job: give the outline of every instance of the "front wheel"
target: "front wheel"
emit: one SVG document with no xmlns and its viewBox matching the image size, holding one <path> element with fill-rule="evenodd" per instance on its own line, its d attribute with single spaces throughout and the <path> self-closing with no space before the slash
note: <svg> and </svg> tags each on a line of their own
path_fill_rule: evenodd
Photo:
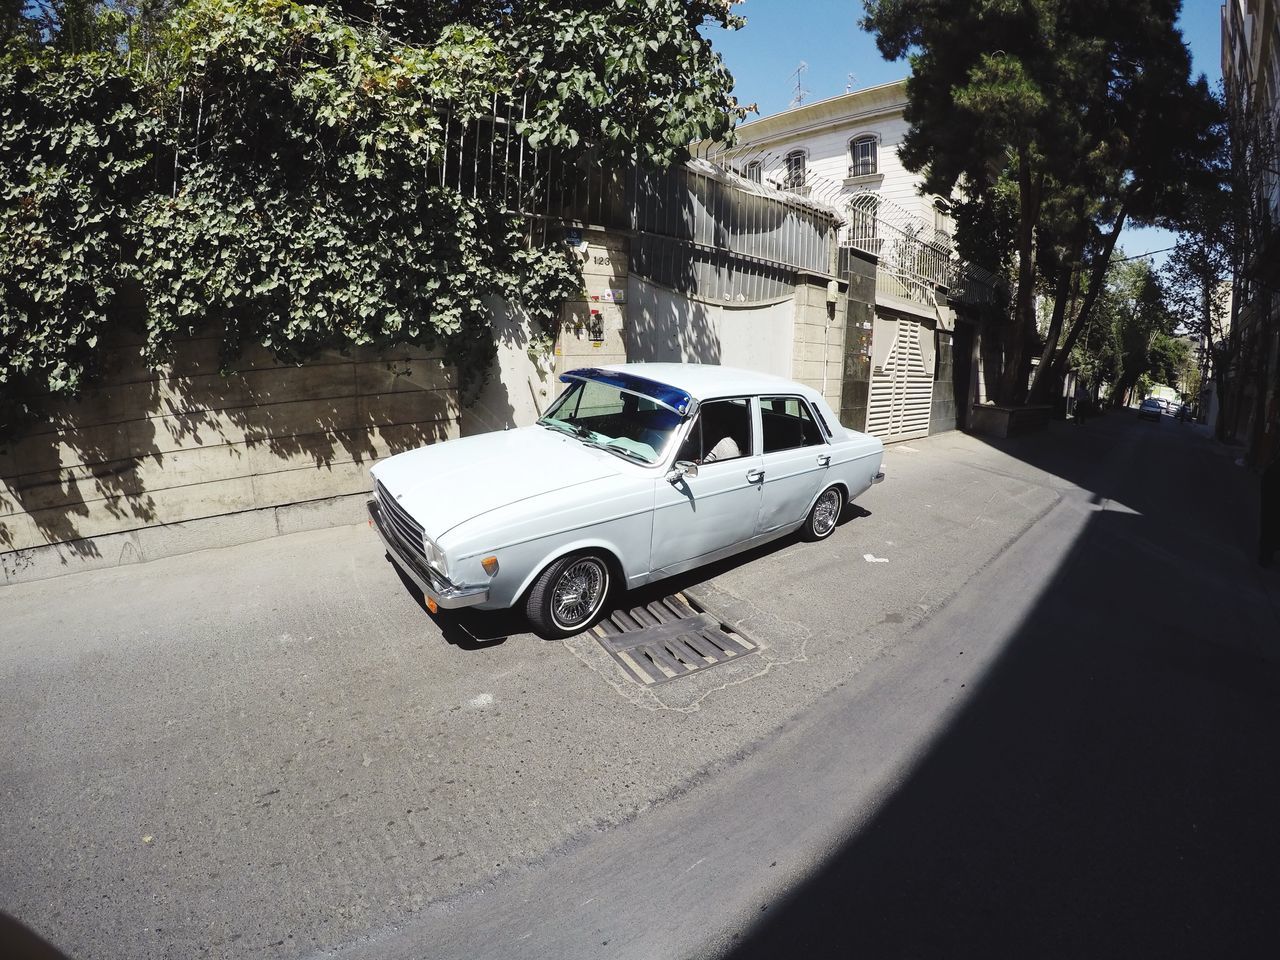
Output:
<svg viewBox="0 0 1280 960">
<path fill-rule="evenodd" d="M 610 589 L 609 565 L 596 554 L 580 553 L 561 558 L 549 565 L 538 578 L 530 590 L 526 602 L 526 615 L 536 632 L 548 638 L 564 638 L 578 633 L 589 627 L 601 611 Z"/>
<path fill-rule="evenodd" d="M 810 541 L 817 541 L 825 539 L 834 531 L 844 507 L 844 494 L 838 486 L 831 486 L 822 492 L 816 500 L 803 525 L 801 534 L 804 539 Z"/>
</svg>

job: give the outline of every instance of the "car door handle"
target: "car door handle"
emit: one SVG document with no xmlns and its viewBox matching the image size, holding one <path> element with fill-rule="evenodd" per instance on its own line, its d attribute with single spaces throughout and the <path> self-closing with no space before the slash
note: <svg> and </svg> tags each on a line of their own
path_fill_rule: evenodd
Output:
<svg viewBox="0 0 1280 960">
<path fill-rule="evenodd" d="M 750 471 L 745 475 L 749 483 L 754 483 L 761 482 L 763 479 L 765 474 L 763 470 L 758 469 Z"/>
<path fill-rule="evenodd" d="M 829 455 L 819 455 L 817 459 L 818 465 L 824 467 L 829 466 L 831 458 Z"/>
</svg>

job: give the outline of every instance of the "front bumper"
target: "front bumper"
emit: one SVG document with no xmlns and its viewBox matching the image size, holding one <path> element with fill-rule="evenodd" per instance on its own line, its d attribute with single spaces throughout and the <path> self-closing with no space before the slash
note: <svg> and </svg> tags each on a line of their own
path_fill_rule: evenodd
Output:
<svg viewBox="0 0 1280 960">
<path fill-rule="evenodd" d="M 441 576 L 414 555 L 391 526 L 383 521 L 380 503 L 375 497 L 367 500 L 367 507 L 372 524 L 394 562 L 423 592 L 441 608 L 454 609 L 478 605 L 488 601 L 488 587 L 459 587 Z"/>
</svg>

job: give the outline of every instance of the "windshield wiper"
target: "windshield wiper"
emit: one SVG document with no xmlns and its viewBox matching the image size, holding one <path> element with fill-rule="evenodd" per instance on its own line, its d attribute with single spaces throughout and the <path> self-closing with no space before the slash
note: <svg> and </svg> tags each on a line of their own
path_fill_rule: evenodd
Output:
<svg viewBox="0 0 1280 960">
<path fill-rule="evenodd" d="M 589 446 L 603 450 L 648 466 L 652 465 L 651 461 L 639 454 L 626 448 L 613 445 L 612 441 L 602 443 L 598 441 L 583 438 L 583 442 Z"/>
<path fill-rule="evenodd" d="M 614 446 L 609 442 L 600 446 L 612 453 L 624 456 L 637 462 L 647 465 L 652 465 L 650 461 L 637 452 L 622 447 Z"/>
<path fill-rule="evenodd" d="M 544 417 L 537 421 L 538 424 L 577 436 L 579 431 L 574 426 L 559 420 L 549 419 Z"/>
<path fill-rule="evenodd" d="M 648 459 L 637 453 L 622 447 L 613 446 L 611 441 L 605 443 L 595 439 L 596 433 L 585 426 L 552 419 L 540 418 L 537 422 L 542 425 L 554 428 L 575 436 L 588 446 L 607 451 L 616 455 L 647 465 L 652 465 Z"/>
</svg>

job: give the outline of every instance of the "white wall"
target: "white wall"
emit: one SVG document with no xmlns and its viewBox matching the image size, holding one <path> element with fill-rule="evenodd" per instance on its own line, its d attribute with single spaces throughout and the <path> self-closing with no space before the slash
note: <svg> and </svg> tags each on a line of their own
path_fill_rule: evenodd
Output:
<svg viewBox="0 0 1280 960">
<path fill-rule="evenodd" d="M 554 359 L 548 352 L 531 348 L 537 335 L 534 325 L 522 310 L 510 306 L 500 298 L 492 298 L 487 304 L 493 312 L 493 326 L 497 344 L 497 355 L 489 373 L 489 379 L 471 404 L 462 408 L 461 433 L 467 435 L 531 424 L 537 419 L 559 390 L 553 373 Z"/>
<path fill-rule="evenodd" d="M 794 301 L 790 298 L 766 305 L 738 306 L 712 304 L 694 300 L 632 275 L 628 281 L 627 353 L 630 361 L 714 363 L 792 377 Z"/>
</svg>

